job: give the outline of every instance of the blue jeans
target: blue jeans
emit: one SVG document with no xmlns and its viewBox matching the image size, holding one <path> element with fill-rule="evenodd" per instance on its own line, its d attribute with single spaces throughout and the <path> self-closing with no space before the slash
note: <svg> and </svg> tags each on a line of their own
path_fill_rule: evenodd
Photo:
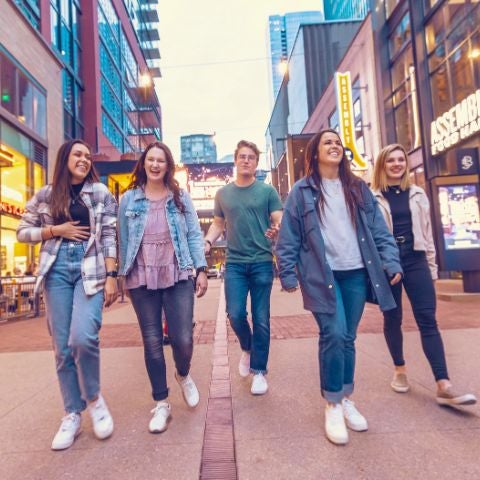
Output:
<svg viewBox="0 0 480 480">
<path fill-rule="evenodd" d="M 81 263 L 84 256 L 86 243 L 63 240 L 56 259 L 47 275 L 45 282 L 45 295 L 48 323 L 53 342 L 56 362 L 56 368 L 66 413 L 81 412 L 86 408 L 86 402 L 94 399 L 100 393 L 99 366 L 100 357 L 99 342 L 99 331 L 101 327 L 104 294 L 103 290 L 94 295 L 87 296 L 84 290 L 81 272 Z"/>
<path fill-rule="evenodd" d="M 227 314 L 233 329 L 239 340 L 242 351 L 251 353 L 250 362 L 250 368 L 253 373 L 266 373 L 269 352 L 270 336 L 270 298 L 273 281 L 273 262 L 258 262 L 256 263 L 227 263 L 225 274 L 225 290 Z M 253 333 L 247 320 L 247 293 L 250 292 Z"/>
<path fill-rule="evenodd" d="M 171 287 L 164 289 L 149 290 L 144 286 L 129 290 L 131 300 L 139 322 L 144 345 L 144 354 L 146 366 L 152 388 L 153 400 L 160 401 L 168 398 L 168 390 L 166 376 L 166 367 L 163 348 L 162 308 L 163 307 L 168 324 L 168 331 L 175 364 L 179 376 L 188 376 L 193 352 L 193 317 L 194 291 L 193 280 L 189 280 L 180 281 Z"/>
<path fill-rule="evenodd" d="M 343 398 L 353 393 L 355 365 L 355 343 L 357 328 L 363 312 L 367 293 L 367 273 L 365 268 L 346 271 L 334 271 L 334 285 L 336 296 L 336 313 L 330 314 L 312 312 L 318 324 L 320 332 L 319 343 L 319 353 L 320 379 L 322 396 L 330 403 L 340 403 Z"/>
</svg>

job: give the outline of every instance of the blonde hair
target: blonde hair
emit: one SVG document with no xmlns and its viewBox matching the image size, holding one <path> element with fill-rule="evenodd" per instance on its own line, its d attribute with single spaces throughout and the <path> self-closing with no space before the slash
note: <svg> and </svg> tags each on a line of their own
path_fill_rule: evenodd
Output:
<svg viewBox="0 0 480 480">
<path fill-rule="evenodd" d="M 399 185 L 401 190 L 405 190 L 411 186 L 408 164 L 408 155 L 404 147 L 400 144 L 390 144 L 382 149 L 377 156 L 374 166 L 372 185 L 373 190 L 387 191 L 389 186 L 385 169 L 386 162 L 391 153 L 398 150 L 403 153 L 407 162 L 407 167 L 402 177 Z"/>
</svg>

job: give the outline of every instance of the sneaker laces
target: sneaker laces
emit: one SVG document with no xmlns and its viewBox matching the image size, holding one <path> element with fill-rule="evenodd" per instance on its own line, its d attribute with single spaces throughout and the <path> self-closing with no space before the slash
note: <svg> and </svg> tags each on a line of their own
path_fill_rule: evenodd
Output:
<svg viewBox="0 0 480 480">
<path fill-rule="evenodd" d="M 106 406 L 101 398 L 99 398 L 92 407 L 91 405 L 90 407 L 90 411 L 91 415 L 95 422 L 96 421 L 100 421 L 104 420 L 107 416 L 107 410 Z"/>
<path fill-rule="evenodd" d="M 154 413 L 153 414 L 154 417 L 158 415 L 162 410 L 166 409 L 168 414 L 168 411 L 169 407 L 168 403 L 157 403 L 157 405 L 152 409 L 150 413 Z"/>
<path fill-rule="evenodd" d="M 73 412 L 71 413 L 66 415 L 62 418 L 62 422 L 60 428 L 61 431 L 66 431 L 70 430 L 76 426 L 78 413 L 77 414 Z"/>
</svg>

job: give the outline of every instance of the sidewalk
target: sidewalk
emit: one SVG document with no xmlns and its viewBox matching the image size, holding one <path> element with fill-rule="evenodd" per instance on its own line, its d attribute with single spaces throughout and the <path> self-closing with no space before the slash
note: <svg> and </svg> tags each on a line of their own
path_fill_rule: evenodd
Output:
<svg viewBox="0 0 480 480">
<path fill-rule="evenodd" d="M 404 396 L 390 390 L 391 366 L 383 337 L 381 317 L 375 306 L 367 305 L 358 340 L 357 388 L 354 399 L 369 420 L 369 432 L 351 434 L 347 447 L 334 447 L 325 438 L 323 430 L 323 402 L 318 391 L 317 329 L 311 315 L 303 310 L 300 295 L 281 292 L 276 282 L 272 295 L 272 335 L 268 394 L 263 397 L 251 397 L 248 381 L 238 377 L 237 366 L 240 352 L 234 336 L 229 332 L 229 357 L 236 467 L 239 479 L 388 479 L 419 478 L 440 479 L 480 479 L 480 409 L 478 405 L 457 410 L 438 407 L 434 401 L 434 383 L 422 351 L 410 309 L 406 309 L 405 344 L 412 391 Z M 221 283 L 212 279 L 206 297 L 196 303 L 195 349 L 192 372 L 201 393 L 201 403 L 193 412 L 186 407 L 174 379 L 171 355 L 167 346 L 167 367 L 173 418 L 168 431 L 161 435 L 149 435 L 147 428 L 153 403 L 143 360 L 143 351 L 135 316 L 130 303 L 118 304 L 105 313 L 102 331 L 102 388 L 115 420 L 115 433 L 109 440 L 100 442 L 93 438 L 89 418 L 85 414 L 83 432 L 72 448 L 63 452 L 53 452 L 48 448 L 63 413 L 45 319 L 34 319 L 0 325 L 0 479 L 84 479 L 90 476 L 100 479 L 199 479 L 212 363 L 212 349 Z M 438 311 L 452 380 L 460 387 L 480 393 L 479 369 L 480 319 L 478 302 L 438 301 Z"/>
</svg>

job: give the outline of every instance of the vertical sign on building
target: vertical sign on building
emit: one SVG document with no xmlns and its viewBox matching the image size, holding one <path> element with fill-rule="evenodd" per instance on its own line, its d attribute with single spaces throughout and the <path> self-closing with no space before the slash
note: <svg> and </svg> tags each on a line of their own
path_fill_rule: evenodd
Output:
<svg viewBox="0 0 480 480">
<path fill-rule="evenodd" d="M 335 76 L 335 83 L 337 103 L 337 107 L 339 114 L 339 121 L 340 135 L 347 153 L 354 167 L 358 170 L 366 170 L 368 167 L 367 163 L 358 151 L 356 144 L 352 96 L 350 72 L 341 73 L 336 71 Z"/>
</svg>

